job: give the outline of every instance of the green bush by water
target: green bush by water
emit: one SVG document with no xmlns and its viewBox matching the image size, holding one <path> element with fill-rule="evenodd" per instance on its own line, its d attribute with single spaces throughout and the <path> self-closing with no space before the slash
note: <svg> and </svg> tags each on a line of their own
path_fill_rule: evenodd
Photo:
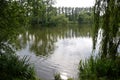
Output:
<svg viewBox="0 0 120 80">
<path fill-rule="evenodd" d="M 11 54 L 1 54 L 0 57 L 0 80 L 36 80 L 35 72 L 33 68 L 33 67 L 30 66 L 29 61 L 26 57 L 25 57 L 21 59 L 19 59 L 19 57 L 15 55 Z"/>
<path fill-rule="evenodd" d="M 54 76 L 54 80 L 64 80 L 62 79 L 61 78 L 60 74 L 55 74 Z M 74 80 L 72 78 L 68 78 L 67 80 Z"/>
<path fill-rule="evenodd" d="M 120 80 L 120 58 L 115 59 L 117 60 L 107 59 L 101 59 L 98 57 L 95 58 L 91 57 L 90 58 L 90 59 L 85 61 L 85 62 L 80 61 L 79 70 L 80 71 L 79 76 L 80 80 Z"/>
<path fill-rule="evenodd" d="M 57 80 L 62 80 L 60 76 L 60 74 L 55 74 L 54 79 Z"/>
</svg>

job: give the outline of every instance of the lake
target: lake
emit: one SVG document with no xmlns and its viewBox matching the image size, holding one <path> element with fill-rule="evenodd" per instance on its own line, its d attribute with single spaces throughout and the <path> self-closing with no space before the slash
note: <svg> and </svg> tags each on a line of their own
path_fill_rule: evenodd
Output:
<svg viewBox="0 0 120 80">
<path fill-rule="evenodd" d="M 78 76 L 79 75 L 77 75 L 79 71 L 78 72 L 79 61 L 87 59 L 91 54 L 92 52 L 92 31 L 91 32 L 92 25 L 83 24 L 81 25 L 73 25 L 54 27 L 38 27 L 32 28 L 23 32 L 21 32 L 16 40 L 17 40 L 17 45 L 18 45 L 20 49 L 17 52 L 17 53 L 20 57 L 27 56 L 30 58 L 30 62 L 35 68 L 36 73 L 38 77 L 39 77 L 43 80 L 54 80 L 54 75 L 59 73 L 61 77 L 63 80 L 67 80 L 68 77 L 74 78 L 76 80 Z"/>
</svg>

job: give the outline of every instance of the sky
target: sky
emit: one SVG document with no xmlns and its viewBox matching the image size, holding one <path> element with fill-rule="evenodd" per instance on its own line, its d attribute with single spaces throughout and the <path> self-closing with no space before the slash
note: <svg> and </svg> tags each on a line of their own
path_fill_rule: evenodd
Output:
<svg viewBox="0 0 120 80">
<path fill-rule="evenodd" d="M 94 6 L 94 4 L 95 0 L 56 0 L 56 2 L 54 6 L 59 7 L 90 7 Z"/>
</svg>

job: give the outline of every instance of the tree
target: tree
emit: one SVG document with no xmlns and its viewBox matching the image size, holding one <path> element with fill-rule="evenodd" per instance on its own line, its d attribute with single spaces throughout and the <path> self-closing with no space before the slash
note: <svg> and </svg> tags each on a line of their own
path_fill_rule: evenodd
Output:
<svg viewBox="0 0 120 80">
<path fill-rule="evenodd" d="M 80 79 L 87 80 L 119 80 L 120 78 L 120 52 L 117 50 L 120 49 L 120 16 L 120 0 L 96 0 L 96 3 L 94 7 L 94 19 L 95 25 L 93 29 L 94 29 L 93 36 L 93 50 L 98 49 L 98 47 L 97 43 L 100 38 L 101 40 L 101 41 L 99 45 L 99 55 L 94 57 L 92 56 L 86 61 L 83 63 L 82 64 L 80 60 L 80 65 L 79 69 L 80 71 L 79 75 Z"/>
<path fill-rule="evenodd" d="M 6 38 L 13 36 L 13 35 L 15 32 L 15 28 L 19 28 L 20 26 L 24 26 L 24 25 L 26 22 L 26 18 L 24 14 L 25 14 L 24 7 L 22 7 L 18 1 L 14 1 L 0 0 L 0 12 L 1 10 L 0 15 L 0 28 L 1 32 L 0 37 L 0 42 L 4 41 L 5 40 L 6 42 L 7 39 Z"/>
<path fill-rule="evenodd" d="M 26 58 L 21 59 L 17 56 L 15 55 L 17 54 L 14 54 L 17 47 L 12 45 L 11 43 L 12 43 L 17 36 L 16 35 L 20 32 L 16 29 L 18 28 L 21 29 L 19 28 L 23 28 L 26 26 L 24 25 L 26 22 L 26 17 L 23 5 L 22 6 L 22 1 L 24 0 L 18 1 L 20 0 L 0 0 L 0 12 L 1 10 L 0 15 L 0 80 L 27 80 L 25 79 L 30 80 L 36 80 L 35 73 L 34 74 L 34 70 L 30 65 L 28 61 L 27 63 L 28 59 L 26 62 Z"/>
<path fill-rule="evenodd" d="M 102 41 L 100 47 L 100 52 L 101 58 L 106 58 L 108 57 L 113 59 L 117 58 L 115 57 L 118 56 L 118 50 L 120 43 L 120 38 L 118 34 L 119 32 L 120 24 L 119 26 L 120 22 L 120 12 L 119 8 L 120 10 L 120 4 L 119 6 L 120 0 L 96 0 L 96 2 L 94 10 L 94 20 L 95 24 L 94 31 L 93 42 L 94 40 L 94 46 L 93 46 L 95 50 L 95 47 L 97 42 L 97 38 L 99 34 L 98 34 L 100 27 L 102 30 Z M 101 26 L 100 21 L 102 17 L 102 24 Z"/>
<path fill-rule="evenodd" d="M 30 6 L 31 8 L 31 14 L 30 19 L 31 17 L 30 23 L 33 25 L 37 25 L 35 24 L 40 25 L 45 25 L 49 24 L 49 22 L 52 10 L 54 11 L 52 12 L 55 12 L 52 5 L 53 5 L 55 1 L 53 0 L 33 0 L 28 2 L 32 3 L 31 4 Z"/>
<path fill-rule="evenodd" d="M 77 19 L 79 24 L 84 23 L 93 23 L 93 11 L 89 12 L 87 11 L 83 11 L 81 12 L 80 12 Z"/>
</svg>

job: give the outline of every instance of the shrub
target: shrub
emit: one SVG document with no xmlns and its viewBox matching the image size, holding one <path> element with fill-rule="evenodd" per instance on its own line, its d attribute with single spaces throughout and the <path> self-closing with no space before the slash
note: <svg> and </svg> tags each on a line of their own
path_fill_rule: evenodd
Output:
<svg viewBox="0 0 120 80">
<path fill-rule="evenodd" d="M 57 80 L 62 80 L 60 76 L 60 74 L 55 74 L 54 79 Z"/>
<path fill-rule="evenodd" d="M 31 67 L 29 63 L 29 59 L 26 58 L 28 57 L 25 57 L 21 59 L 19 59 L 19 57 L 15 55 L 11 54 L 1 54 L 0 57 L 0 80 L 36 80 L 35 73 L 33 67 Z"/>
<path fill-rule="evenodd" d="M 54 79 L 56 80 L 64 80 L 62 79 L 61 78 L 60 74 L 55 74 Z M 68 78 L 67 80 L 74 80 L 72 78 Z"/>
</svg>

